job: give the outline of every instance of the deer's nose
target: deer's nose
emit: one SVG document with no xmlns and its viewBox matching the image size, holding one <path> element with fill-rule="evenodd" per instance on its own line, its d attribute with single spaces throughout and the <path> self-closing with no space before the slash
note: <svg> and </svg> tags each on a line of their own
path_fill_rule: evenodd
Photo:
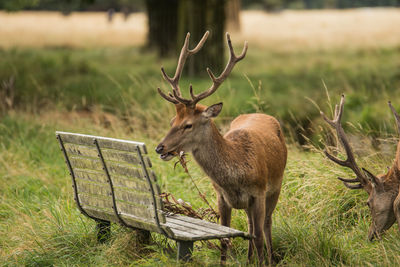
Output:
<svg viewBox="0 0 400 267">
<path fill-rule="evenodd" d="M 156 153 L 161 154 L 164 149 L 164 145 L 163 144 L 159 144 L 156 148 L 156 150 L 155 148 Z"/>
</svg>

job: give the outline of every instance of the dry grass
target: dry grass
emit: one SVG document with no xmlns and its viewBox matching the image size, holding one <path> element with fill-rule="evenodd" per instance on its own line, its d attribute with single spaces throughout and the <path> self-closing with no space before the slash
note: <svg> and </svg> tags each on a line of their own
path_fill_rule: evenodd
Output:
<svg viewBox="0 0 400 267">
<path fill-rule="evenodd" d="M 259 11 L 244 11 L 241 16 L 242 30 L 239 37 L 237 33 L 234 41 L 248 40 L 253 44 L 270 48 L 288 49 L 321 48 L 336 48 L 340 47 L 349 48 L 393 46 L 400 44 L 400 27 L 395 26 L 400 24 L 400 9 L 390 8 L 380 9 L 328 10 L 300 11 L 284 11 L 279 13 L 271 14 Z M 131 15 L 125 22 L 121 14 L 117 14 L 112 23 L 108 23 L 106 13 L 74 13 L 69 16 L 64 16 L 59 13 L 51 12 L 28 12 L 8 13 L 0 12 L 0 46 L 4 47 L 21 46 L 31 46 L 35 47 L 48 46 L 75 46 L 79 47 L 140 45 L 144 43 L 147 31 L 147 20 L 145 14 L 139 13 Z"/>
<path fill-rule="evenodd" d="M 141 13 L 131 15 L 126 22 L 121 14 L 116 14 L 112 23 L 108 23 L 106 13 L 73 13 L 67 17 L 58 12 L 24 12 L 10 13 L 0 12 L 0 46 L 6 47 L 19 46 L 31 47 L 54 46 L 93 47 L 91 46 L 115 46 L 138 45 L 144 43 L 146 32 L 146 15 Z"/>
<path fill-rule="evenodd" d="M 400 9 L 355 9 L 351 10 L 325 10 L 303 11 L 286 11 L 276 14 L 267 14 L 263 12 L 243 12 L 242 17 L 243 38 L 244 38 L 261 45 L 273 48 L 288 49 L 319 48 L 327 49 L 332 48 L 349 48 L 393 46 L 400 44 L 400 24 Z"/>
</svg>

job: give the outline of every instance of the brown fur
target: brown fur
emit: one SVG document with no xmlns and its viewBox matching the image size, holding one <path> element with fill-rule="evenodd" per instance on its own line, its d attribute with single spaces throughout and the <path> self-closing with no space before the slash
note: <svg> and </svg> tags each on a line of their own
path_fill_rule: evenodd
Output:
<svg viewBox="0 0 400 267">
<path fill-rule="evenodd" d="M 371 213 L 372 221 L 368 235 L 370 241 L 375 237 L 380 237 L 381 234 L 392 226 L 397 221 L 400 229 L 400 195 L 399 191 L 400 183 L 400 170 L 399 166 L 400 150 L 400 141 L 397 146 L 396 157 L 392 166 L 386 174 L 378 176 L 377 182 L 376 184 L 370 183 L 365 190 L 369 193 L 368 203 Z"/>
<path fill-rule="evenodd" d="M 252 255 L 254 246 L 257 251 L 259 263 L 262 264 L 264 259 L 263 248 L 265 239 L 267 245 L 268 259 L 272 262 L 271 217 L 279 196 L 287 155 L 287 150 L 280 126 L 276 118 L 263 114 L 249 114 L 241 115 L 232 122 L 229 130 L 223 137 L 219 132 L 214 123 L 206 114 L 210 114 L 214 111 L 218 116 L 221 106 L 214 105 L 209 108 L 199 104 L 193 109 L 181 104 L 176 105 L 177 115 L 173 121 L 171 129 L 158 148 L 162 147 L 164 153 L 173 151 L 178 153 L 182 150 L 192 153 L 196 161 L 211 179 L 218 196 L 218 204 L 222 225 L 230 226 L 231 208 L 244 209 L 248 215 L 249 231 L 256 238 L 249 242 L 249 260 Z M 222 242 L 223 251 L 221 255 L 221 260 L 226 261 L 226 243 Z M 187 124 L 193 125 L 190 129 L 184 129 Z"/>
</svg>

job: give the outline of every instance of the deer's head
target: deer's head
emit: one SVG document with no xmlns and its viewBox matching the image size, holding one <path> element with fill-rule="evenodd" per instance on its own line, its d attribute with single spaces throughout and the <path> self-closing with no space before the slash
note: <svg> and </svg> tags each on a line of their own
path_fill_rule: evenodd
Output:
<svg viewBox="0 0 400 267">
<path fill-rule="evenodd" d="M 223 72 L 217 78 L 208 67 L 207 71 L 212 81 L 211 87 L 205 91 L 199 94 L 194 94 L 192 86 L 190 84 L 190 93 L 191 99 L 187 99 L 183 98 L 179 87 L 179 82 L 185 62 L 188 56 L 195 54 L 202 48 L 209 34 L 208 30 L 194 49 L 189 49 L 189 42 L 190 34 L 188 33 L 181 51 L 178 62 L 175 74 L 172 78 L 168 76 L 162 67 L 161 70 L 163 78 L 171 85 L 172 93 L 166 94 L 158 88 L 159 94 L 165 99 L 175 105 L 176 111 L 176 115 L 171 121 L 171 128 L 165 137 L 156 148 L 156 152 L 160 154 L 160 158 L 164 160 L 169 160 L 182 151 L 190 152 L 197 146 L 201 145 L 204 138 L 213 126 L 210 120 L 219 114 L 222 108 L 222 103 L 215 104 L 209 107 L 197 103 L 214 93 L 222 83 L 228 76 L 237 62 L 244 58 L 247 50 L 247 41 L 245 44 L 242 53 L 237 57 L 234 53 L 229 34 L 227 33 L 227 41 L 230 52 L 230 58 Z"/>
<path fill-rule="evenodd" d="M 364 189 L 369 195 L 367 202 L 371 214 L 372 220 L 369 230 L 368 238 L 372 241 L 375 236 L 379 238 L 382 233 L 393 225 L 396 220 L 396 214 L 398 211 L 394 204 L 399 193 L 400 175 L 398 166 L 399 154 L 399 143 L 395 162 L 386 174 L 376 176 L 364 168 L 361 169 L 357 166 L 354 155 L 340 122 L 344 107 L 344 95 L 342 95 L 340 106 L 336 105 L 334 119 L 330 121 L 321 111 L 321 114 L 328 123 L 336 130 L 338 137 L 344 148 L 347 155 L 347 160 L 341 160 L 324 151 L 327 157 L 334 162 L 342 166 L 350 168 L 356 174 L 356 178 L 352 179 L 347 179 L 339 177 L 337 178 L 342 181 L 345 186 L 351 189 Z M 389 102 L 390 108 L 395 116 L 397 125 L 400 131 L 400 117 Z"/>
</svg>

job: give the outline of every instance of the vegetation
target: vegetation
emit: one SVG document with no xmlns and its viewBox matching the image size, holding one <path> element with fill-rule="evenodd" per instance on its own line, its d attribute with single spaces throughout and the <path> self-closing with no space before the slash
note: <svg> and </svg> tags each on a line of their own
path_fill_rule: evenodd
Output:
<svg viewBox="0 0 400 267">
<path fill-rule="evenodd" d="M 5 266 L 95 265 L 102 266 L 126 265 L 159 266 L 175 266 L 175 244 L 158 234 L 152 234 L 154 243 L 147 248 L 137 247 L 132 231 L 113 224 L 111 240 L 104 244 L 96 243 L 95 222 L 80 214 L 73 199 L 71 183 L 54 135 L 55 130 L 61 130 L 143 141 L 147 143 L 162 190 L 191 203 L 194 208 L 204 207 L 191 180 L 179 166 L 174 170 L 174 162 L 162 162 L 153 150 L 169 126 L 169 120 L 174 114 L 174 107 L 157 95 L 156 88 L 160 86 L 166 91 L 169 87 L 162 80 L 159 68 L 162 64 L 169 74 L 175 69 L 176 59 L 158 60 L 157 55 L 135 47 L 85 47 L 48 46 L 41 48 L 0 48 L 0 96 L 6 96 L 8 101 L 0 101 L 0 149 L 0 262 Z M 367 235 L 370 219 L 365 193 L 348 190 L 335 178 L 352 176 L 351 172 L 334 164 L 323 156 L 319 147 L 325 144 L 335 144 L 319 115 L 319 109 L 330 115 L 333 104 L 338 102 L 341 92 L 346 94 L 344 122 L 358 156 L 359 166 L 366 166 L 374 173 L 382 172 L 392 163 L 398 138 L 392 116 L 386 103 L 389 99 L 400 111 L 400 47 L 396 45 L 385 45 L 374 47 L 310 49 L 295 43 L 302 49 L 272 49 L 273 45 L 261 48 L 250 44 L 247 57 L 236 66 L 231 76 L 205 104 L 224 102 L 224 108 L 216 123 L 222 130 L 226 129 L 231 119 L 240 113 L 263 112 L 276 116 L 284 126 L 290 152 L 279 203 L 273 217 L 273 244 L 280 266 L 329 266 L 334 265 L 357 266 L 400 266 L 400 234 L 395 225 L 379 241 L 367 242 Z M 215 208 L 215 194 L 209 180 L 192 160 L 189 164 L 189 170 L 197 185 Z M 193 262 L 187 265 L 216 265 L 219 261 L 219 252 L 198 243 Z M 233 266 L 246 264 L 247 242 L 235 238 L 228 263 Z M 210 85 L 209 77 L 188 79 L 182 77 L 182 92 L 192 83 L 195 91 L 202 91 Z M 244 212 L 235 210 L 233 214 L 232 227 L 246 231 L 247 224 Z M 4 88 L 3 80 L 13 89 L 13 96 Z M 234 45 L 236 51 L 240 51 L 242 44 L 239 40 Z"/>
<path fill-rule="evenodd" d="M 129 128 L 122 122 L 115 120 L 106 127 L 96 116 L 106 115 L 101 112 L 88 116 L 80 112 L 33 115 L 12 112 L 1 120 L 0 141 L 1 145 L 0 162 L 0 241 L 1 247 L 0 258 L 3 264 L 35 266 L 52 265 L 114 265 L 175 266 L 174 244 L 157 234 L 153 234 L 154 243 L 145 250 L 138 249 L 134 242 L 134 236 L 130 231 L 113 224 L 111 241 L 102 245 L 96 242 L 95 223 L 80 214 L 75 205 L 69 178 L 53 132 L 58 129 L 124 138 L 139 139 L 145 141 L 150 149 L 157 144 L 158 138 L 148 138 L 144 128 L 135 134 L 129 133 Z M 335 177 L 352 175 L 348 171 L 337 167 L 322 156 L 319 151 L 303 152 L 290 144 L 288 163 L 279 204 L 274 215 L 273 244 L 281 265 L 321 266 L 338 265 L 398 265 L 400 261 L 398 253 L 400 246 L 399 233 L 395 227 L 388 231 L 380 241 L 368 242 L 366 237 L 370 218 L 365 203 L 366 193 L 347 190 Z M 172 163 L 162 163 L 154 152 L 151 157 L 163 189 L 192 204 L 194 208 L 204 207 L 191 181 L 179 167 L 175 171 Z M 215 195 L 209 180 L 198 168 L 195 163 L 189 162 L 189 169 L 197 184 L 215 207 Z M 218 252 L 207 248 L 199 243 L 194 255 L 193 265 L 203 264 L 210 265 L 218 264 L 219 259 Z M 230 265 L 245 264 L 247 245 L 244 240 L 236 239 L 233 243 L 232 255 L 229 260 Z M 361 165 L 367 164 L 375 170 L 382 170 L 391 163 L 391 158 L 374 155 L 364 160 Z M 234 211 L 232 226 L 242 230 L 246 229 L 246 217 L 243 211 Z M 395 146 L 394 140 L 390 145 Z"/>
<path fill-rule="evenodd" d="M 400 51 L 399 47 L 368 50 L 293 51 L 289 52 L 270 51 L 266 52 L 253 47 L 245 58 L 237 67 L 228 80 L 206 104 L 223 101 L 225 105 L 222 115 L 228 119 L 243 113 L 261 111 L 276 116 L 283 123 L 286 133 L 301 144 L 305 142 L 303 135 L 316 141 L 322 121 L 319 115 L 319 109 L 327 111 L 325 85 L 336 102 L 342 92 L 347 95 L 346 119 L 357 125 L 363 132 L 375 137 L 381 132 L 394 133 L 390 113 L 386 107 L 386 102 L 391 99 L 396 107 L 400 94 L 400 75 L 399 71 Z M 48 48 L 46 49 L 14 49 L 0 50 L 0 80 L 5 80 L 11 76 L 15 76 L 15 105 L 17 109 L 33 112 L 45 111 L 49 109 L 60 108 L 68 110 L 84 110 L 88 111 L 99 108 L 125 119 L 130 119 L 132 107 L 139 110 L 147 109 L 168 110 L 172 116 L 173 108 L 156 94 L 156 88 L 160 86 L 166 90 L 170 87 L 163 81 L 159 71 L 160 65 L 164 65 L 168 74 L 175 70 L 175 59 L 167 59 L 159 62 L 154 54 L 144 53 L 138 48 L 96 48 L 86 49 Z M 182 88 L 188 88 L 191 82 L 195 91 L 201 91 L 208 87 L 211 81 L 208 77 L 198 78 L 182 79 Z M 234 46 L 241 50 L 241 43 Z"/>
</svg>

